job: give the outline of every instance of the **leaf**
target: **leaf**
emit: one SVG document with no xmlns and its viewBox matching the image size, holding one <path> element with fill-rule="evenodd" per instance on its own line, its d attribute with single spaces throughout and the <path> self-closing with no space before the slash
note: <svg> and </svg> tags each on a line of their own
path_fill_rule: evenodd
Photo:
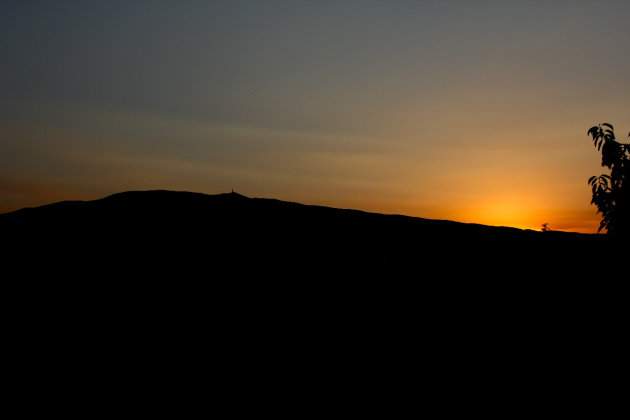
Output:
<svg viewBox="0 0 630 420">
<path fill-rule="evenodd" d="M 590 184 L 598 177 L 594 176 L 591 176 L 588 180 L 588 184 Z"/>
<path fill-rule="evenodd" d="M 610 129 L 614 129 L 612 125 L 608 123 L 603 123 L 602 125 L 609 127 Z"/>
</svg>

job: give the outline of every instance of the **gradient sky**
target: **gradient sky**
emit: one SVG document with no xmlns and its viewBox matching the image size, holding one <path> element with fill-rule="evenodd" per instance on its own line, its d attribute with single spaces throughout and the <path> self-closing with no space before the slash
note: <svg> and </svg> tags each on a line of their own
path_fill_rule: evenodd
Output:
<svg viewBox="0 0 630 420">
<path fill-rule="evenodd" d="M 158 1 L 52 1 L 0 0 L 0 212 L 69 199 L 94 199 L 125 190 L 170 189 L 216 194 L 232 190 L 248 195 L 370 211 L 537 229 L 545 222 L 553 229 L 596 233 L 600 218 L 590 200 L 589 176 L 604 173 L 600 156 L 585 133 L 590 126 L 603 122 L 613 123 L 622 142 L 630 129 L 630 1 L 598 1 L 488 1 L 460 0 L 432 1 Z"/>
</svg>

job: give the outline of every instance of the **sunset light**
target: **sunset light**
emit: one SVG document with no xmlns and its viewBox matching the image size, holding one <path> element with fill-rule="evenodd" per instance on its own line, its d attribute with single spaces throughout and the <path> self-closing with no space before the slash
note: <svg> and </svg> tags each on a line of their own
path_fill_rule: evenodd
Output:
<svg viewBox="0 0 630 420">
<path fill-rule="evenodd" d="M 601 218 L 592 204 L 588 177 L 604 173 L 600 156 L 587 135 L 587 128 L 602 122 L 613 122 L 622 134 L 630 131 L 630 1 L 330 1 L 85 2 L 63 1 L 5 1 L 0 8 L 0 157 L 0 213 L 62 200 L 93 200 L 119 191 L 161 189 L 203 192 L 211 195 L 234 190 L 245 195 L 374 212 L 539 230 L 544 222 L 556 230 L 596 233 Z"/>
</svg>

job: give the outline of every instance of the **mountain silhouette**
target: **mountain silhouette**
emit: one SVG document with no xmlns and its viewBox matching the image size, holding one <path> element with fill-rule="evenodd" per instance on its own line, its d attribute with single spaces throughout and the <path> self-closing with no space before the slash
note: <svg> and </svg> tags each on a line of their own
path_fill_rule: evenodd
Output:
<svg viewBox="0 0 630 420">
<path fill-rule="evenodd" d="M 327 274 L 327 276 L 386 274 L 401 271 L 417 276 L 454 274 L 469 278 L 479 275 L 506 275 L 505 269 L 515 275 L 522 270 L 541 275 L 546 270 L 569 270 L 577 264 L 583 264 L 595 248 L 608 246 L 605 236 L 562 232 L 543 232 L 395 215 L 387 215 L 354 210 L 308 205 L 271 199 L 248 198 L 235 192 L 215 195 L 188 192 L 159 190 L 122 192 L 95 201 L 65 201 L 0 215 L 0 227 L 5 239 L 5 247 L 21 258 L 36 258 L 57 266 L 63 261 L 70 267 L 88 270 L 98 267 L 150 273 L 194 271 L 211 267 L 217 270 L 294 275 Z"/>
<path fill-rule="evenodd" d="M 112 317 L 111 306 L 114 301 L 119 311 L 177 312 L 199 320 L 205 319 L 208 308 L 222 308 L 232 321 L 257 310 L 268 314 L 282 308 L 275 316 L 283 317 L 308 310 L 308 317 L 323 316 L 318 305 L 323 304 L 338 311 L 369 311 L 406 312 L 418 307 L 439 309 L 443 322 L 453 316 L 443 310 L 456 307 L 455 315 L 469 310 L 487 316 L 528 306 L 534 301 L 542 314 L 582 303 L 584 299 L 606 302 L 610 291 L 620 287 L 619 280 L 606 275 L 601 256 L 614 260 L 615 245 L 604 235 L 533 231 L 308 205 L 271 199 L 250 198 L 236 193 L 209 195 L 187 191 L 127 191 L 92 201 L 65 201 L 0 215 L 3 265 L 7 279 L 4 286 L 17 288 L 14 294 L 41 308 L 75 307 L 72 313 L 93 312 L 95 307 Z M 516 317 L 533 316 L 527 308 Z"/>
<path fill-rule="evenodd" d="M 66 201 L 0 215 L 2 241 L 3 293 L 8 326 L 22 354 L 39 372 L 59 365 L 67 376 L 67 367 L 103 378 L 113 376 L 116 387 L 129 371 L 159 386 L 169 378 L 186 378 L 173 382 L 197 388 L 199 371 L 210 377 L 220 371 L 221 384 L 253 377 L 262 380 L 297 372 L 316 378 L 318 373 L 333 379 L 341 371 L 359 379 L 372 374 L 375 364 L 406 377 L 411 367 L 437 385 L 465 377 L 471 390 L 477 388 L 477 379 L 509 374 L 535 381 L 548 371 L 571 378 L 584 357 L 601 342 L 594 337 L 617 335 L 626 297 L 621 282 L 600 269 L 601 256 L 611 257 L 612 245 L 604 235 L 530 231 L 307 205 L 270 199 L 249 198 L 236 193 L 214 195 L 168 191 L 132 191 L 92 201 Z"/>
</svg>

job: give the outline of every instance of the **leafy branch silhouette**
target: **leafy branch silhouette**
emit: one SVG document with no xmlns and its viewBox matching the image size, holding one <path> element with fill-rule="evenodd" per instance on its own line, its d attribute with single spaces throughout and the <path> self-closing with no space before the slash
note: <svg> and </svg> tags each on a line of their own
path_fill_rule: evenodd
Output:
<svg viewBox="0 0 630 420">
<path fill-rule="evenodd" d="M 608 234 L 617 235 L 628 235 L 630 231 L 630 189 L 628 185 L 630 174 L 630 144 L 621 143 L 616 141 L 613 125 L 608 123 L 604 123 L 591 127 L 586 134 L 593 138 L 593 143 L 602 154 L 602 166 L 610 169 L 610 175 L 606 174 L 589 177 L 588 182 L 592 189 L 592 198 L 591 203 L 597 206 L 597 212 L 602 214 L 602 218 L 598 232 L 605 228 Z"/>
</svg>

